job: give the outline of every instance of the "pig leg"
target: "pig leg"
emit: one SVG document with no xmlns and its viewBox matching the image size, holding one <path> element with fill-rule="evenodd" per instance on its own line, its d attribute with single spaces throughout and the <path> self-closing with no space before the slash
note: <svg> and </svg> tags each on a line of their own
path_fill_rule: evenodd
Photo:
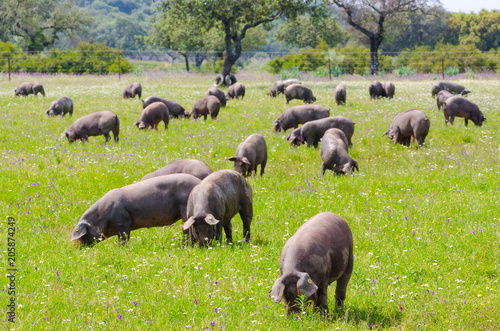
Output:
<svg viewBox="0 0 500 331">
<path fill-rule="evenodd" d="M 164 119 L 163 121 L 165 126 L 165 130 L 169 129 L 168 128 L 168 122 Z"/>
<path fill-rule="evenodd" d="M 206 114 L 204 115 L 203 115 L 205 122 L 207 119 L 207 114 Z"/>
<path fill-rule="evenodd" d="M 246 241 L 250 241 L 250 226 L 252 221 L 253 215 L 253 210 L 251 202 L 246 203 L 248 204 L 243 205 L 241 210 L 239 213 L 243 222 L 243 234 Z"/>
<path fill-rule="evenodd" d="M 110 215 L 110 220 L 114 221 L 119 241 L 122 244 L 128 241 L 130 237 L 131 228 L 132 220 L 129 214 L 124 207 L 119 205 L 115 205 Z"/>
<path fill-rule="evenodd" d="M 232 243 L 232 223 L 230 222 L 226 225 L 224 225 L 224 231 L 226 235 L 226 238 L 228 243 Z M 221 234 L 219 240 L 223 237 L 222 236 Z"/>
<path fill-rule="evenodd" d="M 320 168 L 320 172 L 321 172 L 323 176 L 325 173 L 325 169 L 326 171 L 324 164 L 325 163 L 322 163 Z"/>
<path fill-rule="evenodd" d="M 260 175 L 263 176 L 264 172 L 267 162 L 267 155 L 266 158 L 261 164 L 261 168 Z"/>
<path fill-rule="evenodd" d="M 328 285 L 325 281 L 325 283 L 320 285 L 317 291 L 317 305 L 324 311 L 327 316 L 328 314 L 328 308 L 327 295 Z"/>
<path fill-rule="evenodd" d="M 103 134 L 105 138 L 105 142 L 107 143 L 111 138 L 110 134 L 108 133 L 110 132 L 103 132 Z"/>
<path fill-rule="evenodd" d="M 445 124 L 447 125 L 449 121 L 449 115 L 447 114 L 443 115 L 445 116 Z"/>
<path fill-rule="evenodd" d="M 353 268 L 353 255 L 351 254 L 347 265 L 343 275 L 337 280 L 336 292 L 335 296 L 336 300 L 336 307 L 337 309 L 341 309 L 343 305 L 346 295 L 347 286 L 351 276 Z"/>
<path fill-rule="evenodd" d="M 451 115 L 453 116 L 450 116 L 450 124 L 453 125 L 455 117 L 456 116 Z"/>
<path fill-rule="evenodd" d="M 464 118 L 466 128 L 468 125 L 468 118 Z"/>
</svg>

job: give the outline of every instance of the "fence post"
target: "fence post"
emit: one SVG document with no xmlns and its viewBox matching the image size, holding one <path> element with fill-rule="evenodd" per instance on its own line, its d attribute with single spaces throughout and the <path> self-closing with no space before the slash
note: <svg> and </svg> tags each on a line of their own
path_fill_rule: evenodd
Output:
<svg viewBox="0 0 500 331">
<path fill-rule="evenodd" d="M 331 61 L 328 53 L 328 64 L 329 76 L 329 80 L 330 80 L 332 79 L 331 74 Z"/>
<path fill-rule="evenodd" d="M 120 51 L 118 51 L 118 77 L 120 82 L 121 76 L 121 68 L 120 55 Z"/>
<path fill-rule="evenodd" d="M 9 83 L 11 80 L 11 64 L 10 57 L 8 57 L 8 71 Z"/>
<path fill-rule="evenodd" d="M 442 77 L 443 81 L 445 79 L 444 76 L 444 58 L 442 55 L 441 59 L 442 65 Z"/>
</svg>

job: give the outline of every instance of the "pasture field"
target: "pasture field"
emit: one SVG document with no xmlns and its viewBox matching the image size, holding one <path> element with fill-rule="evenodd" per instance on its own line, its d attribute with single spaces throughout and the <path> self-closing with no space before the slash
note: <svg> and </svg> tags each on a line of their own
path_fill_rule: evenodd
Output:
<svg viewBox="0 0 500 331">
<path fill-rule="evenodd" d="M 438 111 L 430 92 L 432 80 L 395 80 L 396 98 L 371 101 L 367 92 L 371 79 L 346 79 L 347 106 L 335 107 L 333 92 L 338 81 L 301 78 L 315 92 L 317 103 L 331 108 L 331 115 L 343 115 L 356 122 L 351 155 L 359 164 L 360 173 L 339 177 L 328 171 L 321 177 L 319 149 L 289 147 L 285 134 L 272 132 L 272 122 L 286 108 L 303 103 L 295 100 L 287 106 L 282 96 L 272 99 L 265 94 L 276 77 L 265 74 L 243 72 L 236 76 L 247 87 L 244 101 L 229 101 L 215 121 L 172 119 L 168 130 L 142 131 L 133 126 L 142 109 L 140 101 L 120 98 L 124 86 L 138 80 L 143 86 L 143 96 L 156 95 L 173 99 L 188 109 L 212 84 L 213 76 L 143 72 L 142 76 L 103 77 L 83 76 L 14 76 L 10 84 L 4 75 L 0 81 L 0 183 L 2 274 L 7 274 L 7 216 L 16 218 L 16 324 L 7 321 L 9 278 L 2 277 L 0 297 L 3 329 L 12 330 L 323 330 L 500 330 L 500 208 L 499 204 L 500 184 L 500 80 L 458 80 L 472 91 L 468 98 L 477 103 L 487 118 L 483 127 L 465 126 L 462 119 L 457 119 L 454 126 L 446 126 L 442 112 Z M 232 156 L 238 144 L 253 132 L 266 137 L 269 157 L 265 175 L 247 179 L 253 188 L 254 210 L 251 244 L 243 242 L 240 216 L 233 218 L 233 245 L 217 244 L 210 248 L 182 247 L 180 221 L 173 226 L 132 231 L 130 243 L 120 246 L 115 236 L 90 248 L 78 249 L 69 241 L 70 233 L 85 210 L 109 190 L 139 181 L 144 175 L 175 159 L 200 158 L 215 170 L 233 167 L 227 158 Z M 328 319 L 309 307 L 302 314 L 286 315 L 283 304 L 274 304 L 267 294 L 279 274 L 279 258 L 283 245 L 305 220 L 322 211 L 335 212 L 348 221 L 354 236 L 354 268 L 343 311 L 334 311 L 334 284 L 330 285 Z M 100 110 L 111 110 L 120 117 L 120 142 L 104 144 L 104 137 L 91 137 L 88 143 L 69 143 L 59 136 L 77 117 Z M 411 108 L 420 108 L 430 117 L 431 129 L 423 148 L 395 146 L 383 134 L 396 114 Z M 47 118 L 44 113 L 52 101 L 67 94 L 76 103 L 73 118 Z M 19 83 L 36 79 L 44 85 L 47 97 L 14 98 L 13 90 Z"/>
</svg>

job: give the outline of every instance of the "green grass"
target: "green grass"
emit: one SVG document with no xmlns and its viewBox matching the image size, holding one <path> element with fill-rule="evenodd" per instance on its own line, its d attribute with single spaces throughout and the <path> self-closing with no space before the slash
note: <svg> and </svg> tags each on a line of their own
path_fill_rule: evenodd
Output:
<svg viewBox="0 0 500 331">
<path fill-rule="evenodd" d="M 168 131 L 139 131 L 133 125 L 143 108 L 138 100 L 123 100 L 120 95 L 124 86 L 136 80 L 142 83 L 144 96 L 155 95 L 170 98 L 189 108 L 211 86 L 213 77 L 188 74 L 163 74 L 114 77 L 68 76 L 14 77 L 10 84 L 3 76 L 0 85 L 0 150 L 2 158 L 0 176 L 2 270 L 7 274 L 7 215 L 16 218 L 17 281 L 17 324 L 2 322 L 5 329 L 28 330 L 105 330 L 220 330 L 334 330 L 393 329 L 414 330 L 500 330 L 499 168 L 500 81 L 461 80 L 472 92 L 469 99 L 477 103 L 488 119 L 482 127 L 466 126 L 458 119 L 453 126 L 447 126 L 430 93 L 431 81 L 396 81 L 395 99 L 370 101 L 368 94 L 369 79 L 347 81 L 347 106 L 335 107 L 333 92 L 338 81 L 305 81 L 313 90 L 319 103 L 331 108 L 332 115 L 343 115 L 357 122 L 350 155 L 359 163 L 360 173 L 339 178 L 329 171 L 321 177 L 319 149 L 289 147 L 285 134 L 272 133 L 272 123 L 285 108 L 302 103 L 293 100 L 288 107 L 282 97 L 271 99 L 266 94 L 273 80 L 271 76 L 243 73 L 239 76 L 247 91 L 244 101 L 230 101 L 215 121 L 171 120 Z M 77 249 L 69 241 L 71 231 L 84 211 L 109 190 L 136 182 L 144 175 L 178 158 L 199 158 L 215 169 L 233 168 L 227 158 L 232 156 L 238 144 L 251 133 L 263 133 L 268 145 L 269 160 L 264 177 L 249 178 L 254 193 L 254 214 L 251 245 L 242 242 L 242 224 L 238 215 L 233 220 L 235 244 L 217 245 L 209 249 L 181 248 L 181 223 L 169 227 L 132 231 L 130 243 L 120 247 L 115 236 L 89 249 Z M 334 287 L 328 292 L 331 316 L 326 320 L 315 310 L 287 316 L 281 304 L 274 304 L 267 295 L 279 273 L 279 257 L 284 243 L 306 219 L 322 211 L 336 212 L 348 221 L 353 233 L 355 249 L 354 273 L 349 284 L 344 310 L 334 313 Z M 70 144 L 59 136 L 78 116 L 107 109 L 117 113 L 121 122 L 120 143 L 104 144 L 104 137 L 91 137 L 89 142 Z M 432 125 L 424 147 L 418 150 L 414 142 L 409 148 L 391 144 L 383 134 L 397 113 L 416 107 L 427 113 Z M 66 94 L 75 102 L 74 118 L 46 118 L 44 112 L 52 101 Z M 13 88 L 22 82 L 36 79 L 43 83 L 48 97 L 14 98 Z M 8 283 L 5 277 L 1 284 L 0 309 L 8 305 Z"/>
</svg>

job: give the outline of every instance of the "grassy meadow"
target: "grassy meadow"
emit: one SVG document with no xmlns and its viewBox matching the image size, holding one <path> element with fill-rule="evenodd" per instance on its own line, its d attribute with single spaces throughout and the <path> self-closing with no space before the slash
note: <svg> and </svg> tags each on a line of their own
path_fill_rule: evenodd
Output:
<svg viewBox="0 0 500 331">
<path fill-rule="evenodd" d="M 303 103 L 294 99 L 288 106 L 282 96 L 272 99 L 265 94 L 276 77 L 263 73 L 241 73 L 236 77 L 247 86 L 244 101 L 229 101 L 215 121 L 172 119 L 168 130 L 142 131 L 133 126 L 142 109 L 140 100 L 125 100 L 120 96 L 124 86 L 137 80 L 143 87 L 143 98 L 153 94 L 177 101 L 187 109 L 211 87 L 213 76 L 145 72 L 140 76 L 115 77 L 17 75 L 9 83 L 6 76 L 0 77 L 0 187 L 2 271 L 7 275 L 7 216 L 16 219 L 16 324 L 7 321 L 8 278 L 2 278 L 0 304 L 2 327 L 8 330 L 319 330 L 500 330 L 500 208 L 499 204 L 500 184 L 500 81 L 496 79 L 458 80 L 472 91 L 468 98 L 477 103 L 487 118 L 483 127 L 465 126 L 462 118 L 447 126 L 430 93 L 432 80 L 392 78 L 396 86 L 395 99 L 371 101 L 367 92 L 371 78 L 346 78 L 347 106 L 336 107 L 333 92 L 338 80 L 301 77 L 304 83 L 312 88 L 318 103 L 331 108 L 331 114 L 345 116 L 356 122 L 351 155 L 359 164 L 360 173 L 339 177 L 328 171 L 321 177 L 319 149 L 289 147 L 285 134 L 272 132 L 272 122 L 286 108 Z M 90 248 L 78 249 L 69 241 L 71 232 L 83 212 L 109 190 L 139 181 L 145 174 L 179 158 L 196 158 L 205 161 L 213 170 L 233 168 L 228 160 L 240 142 L 254 132 L 266 137 L 269 157 L 265 175 L 247 179 L 253 188 L 254 213 L 251 244 L 242 241 L 242 224 L 238 215 L 233 220 L 233 245 L 217 244 L 207 249 L 182 248 L 180 221 L 173 226 L 132 231 L 130 243 L 120 247 L 115 236 Z M 305 220 L 322 211 L 335 212 L 347 220 L 354 236 L 354 268 L 343 311 L 334 311 L 334 283 L 329 287 L 329 318 L 310 308 L 300 314 L 286 315 L 283 304 L 274 304 L 267 294 L 279 274 L 279 258 L 283 245 Z M 120 117 L 120 142 L 105 144 L 102 136 L 71 144 L 59 136 L 76 118 L 100 110 L 111 110 Z M 396 114 L 411 108 L 421 108 L 431 120 L 431 129 L 423 148 L 394 145 L 383 134 Z M 72 97 L 75 107 L 73 118 L 47 118 L 44 112 L 53 100 L 65 95 Z M 22 82 L 36 80 L 42 83 L 48 97 L 15 98 L 13 89 Z"/>
</svg>

